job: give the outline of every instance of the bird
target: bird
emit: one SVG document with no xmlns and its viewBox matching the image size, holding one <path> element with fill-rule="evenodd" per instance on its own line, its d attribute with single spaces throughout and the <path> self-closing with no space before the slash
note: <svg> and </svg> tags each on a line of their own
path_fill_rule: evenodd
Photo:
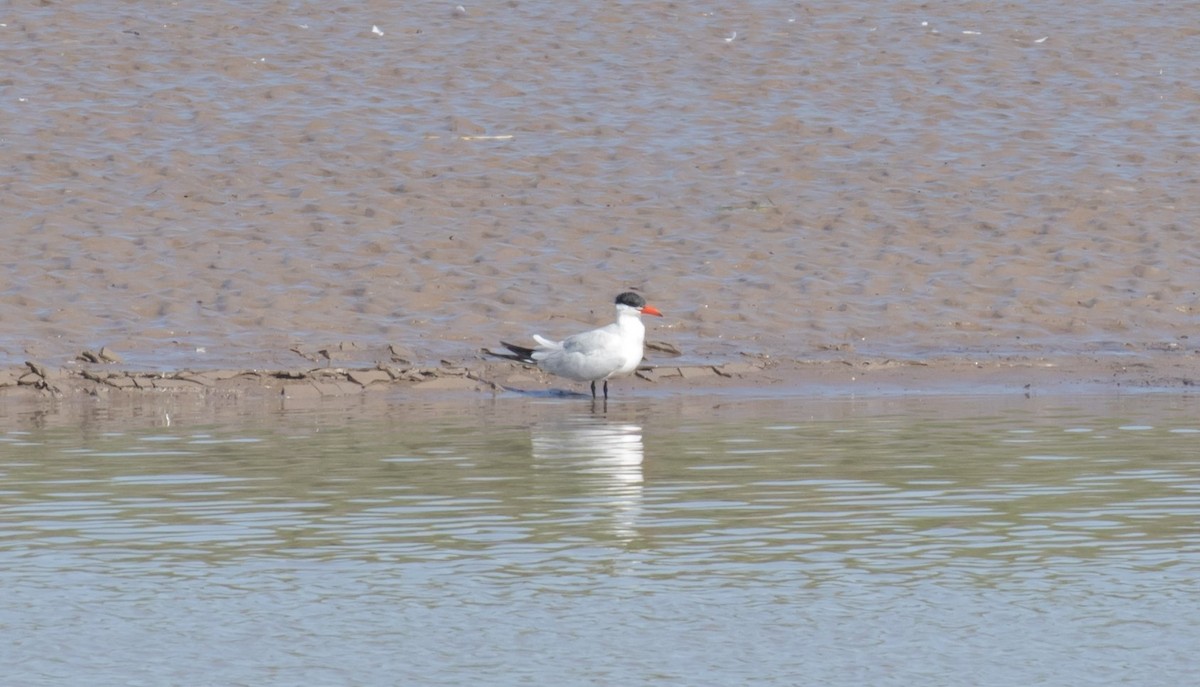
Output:
<svg viewBox="0 0 1200 687">
<path fill-rule="evenodd" d="M 648 304 L 642 296 L 632 291 L 620 293 L 615 299 L 616 321 L 603 327 L 569 336 L 561 341 L 553 341 L 536 334 L 532 337 L 538 345 L 531 348 L 500 341 L 509 353 L 489 352 L 496 356 L 535 365 L 546 372 L 572 380 L 589 382 L 593 400 L 597 397 L 596 382 L 603 380 L 604 399 L 608 400 L 608 378 L 632 373 L 642 361 L 645 326 L 641 319 L 641 315 L 664 316 L 657 308 Z"/>
</svg>

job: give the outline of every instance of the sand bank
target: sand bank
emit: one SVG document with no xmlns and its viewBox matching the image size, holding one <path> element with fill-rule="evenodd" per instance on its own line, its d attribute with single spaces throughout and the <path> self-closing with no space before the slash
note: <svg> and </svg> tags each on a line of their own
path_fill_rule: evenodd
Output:
<svg viewBox="0 0 1200 687">
<path fill-rule="evenodd" d="M 1169 5 L 968 2 L 934 12 L 857 0 L 799 7 L 748 2 L 713 12 L 681 4 L 589 5 L 571 13 L 546 0 L 472 7 L 464 15 L 432 2 L 384 18 L 370 3 L 338 3 L 312 15 L 292 4 L 142 5 L 100 0 L 66 10 L 61 3 L 12 6 L 0 15 L 1 54 L 14 65 L 1 106 L 6 280 L 0 294 L 0 396 L 15 400 L 144 398 L 148 394 L 325 399 L 367 393 L 490 393 L 503 388 L 581 388 L 476 356 L 481 347 L 538 333 L 556 338 L 611 321 L 613 295 L 635 287 L 667 315 L 650 332 L 685 353 L 676 359 L 649 355 L 654 371 L 615 386 L 615 395 L 729 393 L 844 394 L 1061 388 L 1185 388 L 1196 375 L 1191 333 L 1199 311 L 1196 182 L 1199 115 L 1194 33 Z"/>
<path fill-rule="evenodd" d="M 1200 378 L 1200 356 L 1189 350 L 1090 355 L 1016 356 L 906 360 L 851 355 L 819 360 L 751 355 L 710 364 L 652 358 L 632 377 L 611 382 L 613 398 L 666 394 L 716 394 L 734 396 L 847 396 L 900 394 L 1115 393 L 1131 390 L 1154 391 L 1191 390 Z M 422 366 L 391 360 L 347 366 L 334 364 L 274 369 L 187 370 L 150 372 L 120 369 L 120 365 L 84 362 L 54 369 L 32 361 L 23 366 L 0 370 L 0 398 L 34 404 L 75 399 L 137 398 L 170 395 L 308 400 L 378 393 L 468 398 L 480 394 L 523 393 L 569 398 L 588 392 L 585 384 L 555 378 L 527 365 L 483 356 Z"/>
</svg>

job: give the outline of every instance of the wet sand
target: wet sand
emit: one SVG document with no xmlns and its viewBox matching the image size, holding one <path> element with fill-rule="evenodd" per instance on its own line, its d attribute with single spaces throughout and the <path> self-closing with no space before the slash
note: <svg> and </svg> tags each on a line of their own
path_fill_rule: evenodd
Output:
<svg viewBox="0 0 1200 687">
<path fill-rule="evenodd" d="M 282 369 L 236 369 L 150 373 L 115 370 L 93 365 L 57 370 L 34 364 L 0 372 L 0 422 L 11 427 L 86 422 L 102 416 L 109 422 L 172 422 L 207 424 L 286 411 L 343 407 L 357 416 L 394 415 L 397 402 L 420 402 L 469 406 L 484 399 L 522 396 L 579 403 L 588 399 L 586 385 L 565 382 L 524 364 L 480 358 L 459 366 L 413 367 L 387 361 L 364 367 L 330 366 Z M 845 356 L 823 361 L 747 356 L 738 361 L 709 364 L 675 364 L 668 360 L 642 368 L 635 376 L 610 383 L 613 404 L 648 398 L 685 397 L 700 405 L 720 406 L 723 400 L 774 398 L 791 403 L 798 400 L 879 399 L 919 396 L 950 399 L 1076 396 L 1080 398 L 1160 392 L 1193 394 L 1200 375 L 1200 356 L 1185 351 L 1048 358 L 988 357 L 972 361 L 959 358 L 917 361 Z"/>
<path fill-rule="evenodd" d="M 949 8 L 852 2 L 820 7 L 751 2 L 734 7 L 634 5 L 563 8 L 548 1 L 462 7 L 422 1 L 397 14 L 358 3 L 327 4 L 310 14 L 285 4 L 139 7 L 105 1 L 79 6 L 9 7 L 0 14 L 0 58 L 11 67 L 2 85 L 5 282 L 0 291 L 0 395 L 10 399 L 95 398 L 152 393 L 331 396 L 400 388 L 445 393 L 571 387 L 479 356 L 480 348 L 541 333 L 555 337 L 609 321 L 612 295 L 635 287 L 667 314 L 649 336 L 681 355 L 648 357 L 656 372 L 615 387 L 616 393 L 782 389 L 829 393 L 1038 388 L 1189 388 L 1199 360 L 1190 338 L 1200 304 L 1195 188 L 1200 161 L 1200 66 L 1194 60 L 1196 33 L 1168 7 L 1109 1 L 1086 5 L 966 3 Z"/>
</svg>

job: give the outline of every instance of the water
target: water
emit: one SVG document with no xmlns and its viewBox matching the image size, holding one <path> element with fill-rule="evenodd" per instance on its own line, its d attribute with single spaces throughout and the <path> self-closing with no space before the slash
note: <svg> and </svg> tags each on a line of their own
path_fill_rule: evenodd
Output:
<svg viewBox="0 0 1200 687">
<path fill-rule="evenodd" d="M 0 628 L 0 658 L 10 685 L 394 684 L 1177 685 L 1190 682 L 1200 630 L 1200 425 L 1196 397 L 1164 395 L 1093 398 L 880 398 L 861 400 L 639 399 L 594 409 L 586 402 L 507 398 L 446 406 L 389 401 L 383 413 L 334 406 L 201 424 L 163 418 L 94 417 L 76 424 L 12 415 L 0 443 Z"/>
</svg>

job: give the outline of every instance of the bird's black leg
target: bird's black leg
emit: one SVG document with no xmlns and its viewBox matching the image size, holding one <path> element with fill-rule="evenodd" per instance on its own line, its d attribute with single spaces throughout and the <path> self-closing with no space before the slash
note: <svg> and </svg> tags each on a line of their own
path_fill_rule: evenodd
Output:
<svg viewBox="0 0 1200 687">
<path fill-rule="evenodd" d="M 591 391 L 593 399 L 597 398 L 596 397 L 596 390 L 595 383 L 594 379 L 591 383 Z"/>
</svg>

